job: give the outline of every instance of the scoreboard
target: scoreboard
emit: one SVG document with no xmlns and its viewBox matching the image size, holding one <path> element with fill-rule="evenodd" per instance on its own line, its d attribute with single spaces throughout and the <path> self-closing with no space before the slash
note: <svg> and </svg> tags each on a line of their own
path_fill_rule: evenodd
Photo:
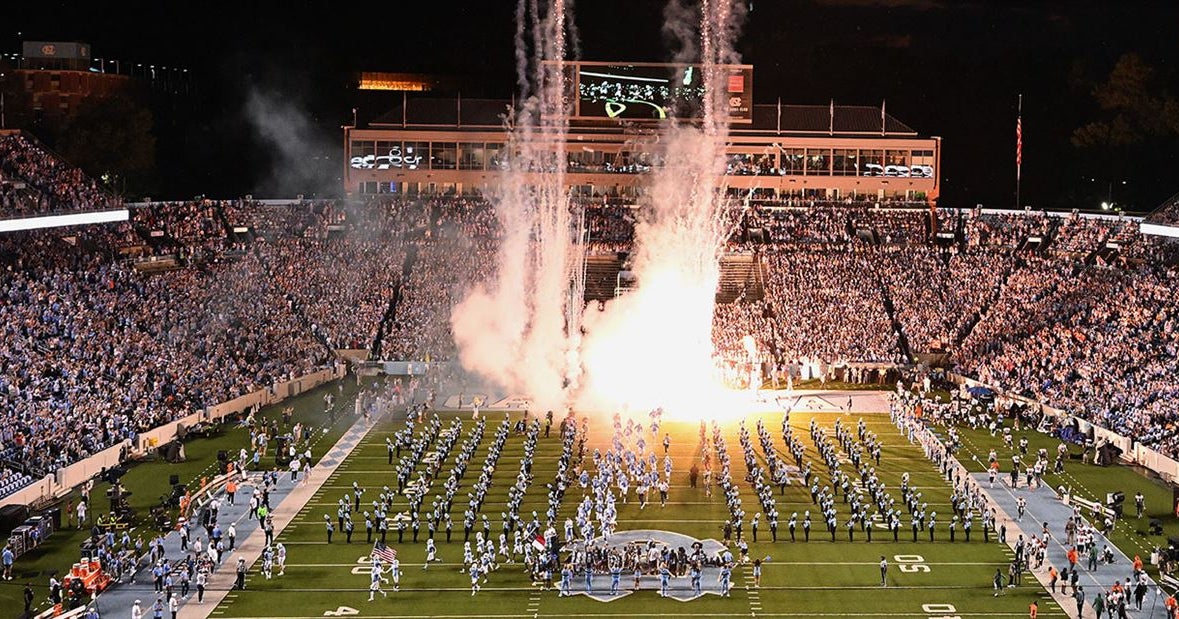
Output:
<svg viewBox="0 0 1179 619">
<path fill-rule="evenodd" d="M 571 120 L 608 120 L 659 121 L 671 119 L 700 119 L 703 113 L 706 92 L 704 67 L 699 64 L 661 63 L 614 63 L 573 61 L 565 64 L 567 84 L 570 90 Z M 723 92 L 712 95 L 719 97 L 731 123 L 751 123 L 753 107 L 752 89 L 753 65 L 714 65 L 714 69 L 720 72 L 719 85 Z"/>
</svg>

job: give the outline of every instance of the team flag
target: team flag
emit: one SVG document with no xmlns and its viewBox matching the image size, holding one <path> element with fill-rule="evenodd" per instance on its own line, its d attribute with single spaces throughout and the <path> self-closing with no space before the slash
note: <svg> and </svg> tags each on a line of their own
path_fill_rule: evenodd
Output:
<svg viewBox="0 0 1179 619">
<path fill-rule="evenodd" d="M 386 563 L 391 563 L 396 558 L 397 554 L 396 549 L 388 547 L 386 544 L 378 541 L 374 545 L 370 555 L 371 557 L 376 558 Z"/>
<path fill-rule="evenodd" d="M 545 538 L 541 535 L 537 535 L 532 542 L 533 547 L 539 552 L 545 551 L 546 547 Z"/>
</svg>

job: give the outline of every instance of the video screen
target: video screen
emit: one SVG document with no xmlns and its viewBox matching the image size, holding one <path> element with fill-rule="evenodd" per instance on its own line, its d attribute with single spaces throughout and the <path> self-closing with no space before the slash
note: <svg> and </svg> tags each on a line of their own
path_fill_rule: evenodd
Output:
<svg viewBox="0 0 1179 619">
<path fill-rule="evenodd" d="M 699 65 L 671 64 L 647 65 L 576 63 L 573 68 L 575 75 L 573 82 L 577 90 L 575 116 L 580 118 L 660 121 L 672 118 L 692 119 L 701 117 L 705 92 L 703 71 Z M 722 67 L 726 73 L 724 86 L 730 122 L 752 122 L 752 67 L 747 65 Z"/>
</svg>

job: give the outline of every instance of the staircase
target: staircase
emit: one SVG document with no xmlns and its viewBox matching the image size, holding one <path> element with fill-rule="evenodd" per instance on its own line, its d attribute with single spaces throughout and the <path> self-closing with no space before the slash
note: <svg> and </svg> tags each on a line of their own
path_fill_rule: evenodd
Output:
<svg viewBox="0 0 1179 619">
<path fill-rule="evenodd" d="M 764 271 L 759 256 L 751 254 L 730 254 L 720 258 L 720 277 L 716 297 L 717 303 L 732 303 L 738 300 L 755 301 L 764 298 Z M 624 262 L 616 253 L 586 254 L 585 269 L 585 301 L 601 301 L 613 299 L 618 281 L 618 276 Z"/>
<path fill-rule="evenodd" d="M 1120 246 L 1109 246 L 1112 244 L 1103 244 L 1103 246 L 1091 252 L 1085 257 L 1084 262 L 1087 265 L 1101 264 L 1106 265 L 1112 264 L 1119 256 L 1121 252 Z"/>
<path fill-rule="evenodd" d="M 265 272 L 265 280 L 264 285 L 274 287 L 289 304 L 290 310 L 306 327 L 316 340 L 334 357 L 337 345 L 329 341 L 326 334 L 316 328 L 317 323 L 307 314 L 303 306 L 293 294 L 278 284 L 278 279 L 275 275 L 273 267 L 258 248 L 254 247 L 250 249 L 257 257 Z"/>
<path fill-rule="evenodd" d="M 895 307 L 888 290 L 888 288 L 882 280 L 877 280 L 886 314 L 890 321 L 897 339 L 898 348 L 905 359 L 911 361 L 914 357 L 902 325 L 896 315 Z"/>
<path fill-rule="evenodd" d="M 953 348 L 967 339 L 976 327 L 984 318 L 999 299 L 1011 276 L 1019 265 L 1014 260 L 1007 264 L 1001 276 L 998 284 L 982 307 L 963 325 L 953 344 Z"/>
<path fill-rule="evenodd" d="M 618 276 L 623 262 L 616 253 L 608 253 L 604 254 L 587 254 L 585 258 L 585 301 L 602 301 L 614 299 Z"/>
<path fill-rule="evenodd" d="M 369 348 L 371 352 L 370 357 L 374 359 L 381 359 L 384 352 L 382 346 L 385 334 L 395 328 L 395 319 L 404 283 L 408 280 L 414 265 L 417 261 L 418 247 L 413 244 L 407 244 L 406 251 L 402 266 L 401 276 L 394 285 L 388 306 L 378 326 L 377 331 Z"/>
<path fill-rule="evenodd" d="M 720 257 L 720 276 L 716 298 L 716 302 L 722 304 L 733 303 L 740 299 L 744 301 L 755 301 L 764 298 L 764 275 L 762 265 L 758 254 L 731 254 Z"/>
</svg>

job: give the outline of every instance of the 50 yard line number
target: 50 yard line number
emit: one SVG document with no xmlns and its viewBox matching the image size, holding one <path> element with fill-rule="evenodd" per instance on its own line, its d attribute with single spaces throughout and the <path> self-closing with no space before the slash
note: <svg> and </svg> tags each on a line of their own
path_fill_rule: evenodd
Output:
<svg viewBox="0 0 1179 619">
<path fill-rule="evenodd" d="M 927 573 L 931 572 L 931 568 L 925 564 L 925 558 L 921 555 L 894 555 L 894 562 L 898 564 L 899 571 L 903 573 Z"/>
</svg>

